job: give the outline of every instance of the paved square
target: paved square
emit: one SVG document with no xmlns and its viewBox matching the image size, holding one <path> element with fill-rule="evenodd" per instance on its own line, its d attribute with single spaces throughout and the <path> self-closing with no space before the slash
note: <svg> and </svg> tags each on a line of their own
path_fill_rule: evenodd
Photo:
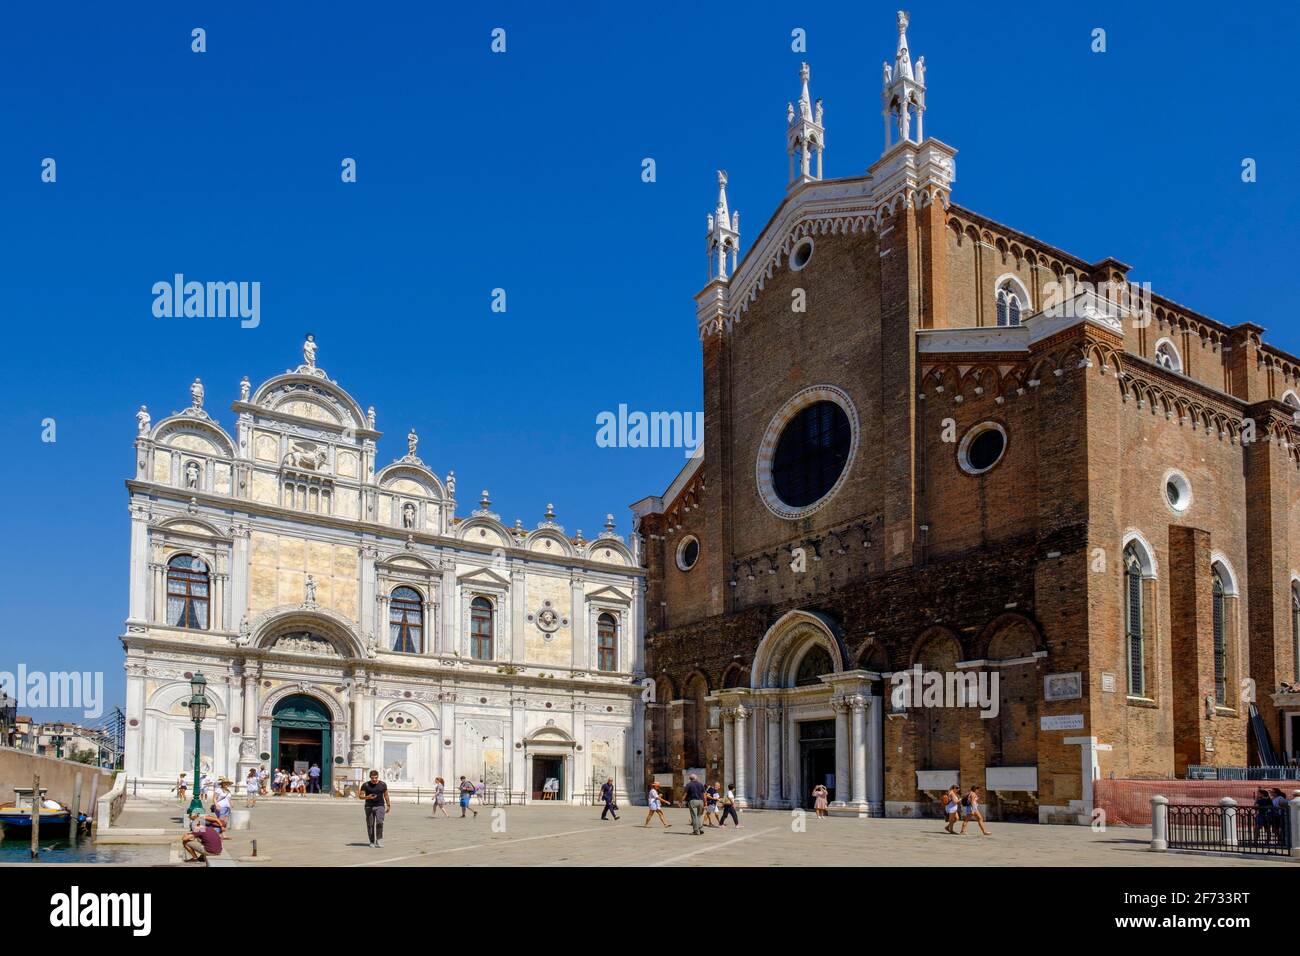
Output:
<svg viewBox="0 0 1300 956">
<path fill-rule="evenodd" d="M 376 850 L 367 846 L 363 809 L 358 801 L 300 800 L 263 797 L 252 811 L 252 829 L 233 832 L 226 845 L 233 856 L 248 855 L 256 838 L 259 854 L 276 866 L 566 866 L 805 866 L 834 865 L 946 866 L 969 864 L 980 866 L 1292 866 L 1287 860 L 1149 852 L 1149 829 L 1116 827 L 1099 833 L 1085 827 L 990 823 L 991 837 L 981 837 L 973 825 L 963 838 L 944 834 L 941 820 L 831 818 L 822 822 L 807 813 L 800 833 L 790 812 L 748 811 L 742 814 L 743 829 L 706 829 L 704 836 L 691 836 L 687 810 L 673 807 L 665 811 L 673 827 L 641 829 L 645 807 L 625 806 L 619 822 L 600 822 L 600 808 L 537 805 L 479 809 L 479 816 L 460 819 L 458 806 L 449 805 L 450 818 L 432 818 L 429 803 L 396 803 L 386 821 L 384 847 Z M 117 821 L 123 827 L 180 827 L 180 807 L 132 801 Z"/>
</svg>

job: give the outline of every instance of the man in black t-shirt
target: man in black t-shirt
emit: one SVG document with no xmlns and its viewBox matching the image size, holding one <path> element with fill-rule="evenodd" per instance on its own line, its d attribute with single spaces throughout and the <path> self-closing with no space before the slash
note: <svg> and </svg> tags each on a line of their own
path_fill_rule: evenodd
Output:
<svg viewBox="0 0 1300 956">
<path fill-rule="evenodd" d="M 384 817 L 386 812 L 391 811 L 391 804 L 386 783 L 379 780 L 379 771 L 371 770 L 369 776 L 369 780 L 360 786 L 358 795 L 365 803 L 365 814 L 369 843 L 370 847 L 382 847 Z"/>
</svg>

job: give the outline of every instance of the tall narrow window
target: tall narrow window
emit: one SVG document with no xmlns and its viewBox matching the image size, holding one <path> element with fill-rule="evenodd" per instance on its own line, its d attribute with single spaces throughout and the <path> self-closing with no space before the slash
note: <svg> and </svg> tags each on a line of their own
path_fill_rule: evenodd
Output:
<svg viewBox="0 0 1300 956">
<path fill-rule="evenodd" d="M 172 626 L 195 629 L 207 629 L 209 620 L 209 578 L 207 565 L 197 557 L 190 555 L 178 555 L 169 560 L 167 567 L 167 623 Z"/>
<path fill-rule="evenodd" d="M 998 326 L 1018 326 L 1021 322 L 1022 313 L 1026 306 L 1020 293 L 1013 282 L 1007 281 L 998 288 L 996 294 L 996 314 Z"/>
<path fill-rule="evenodd" d="M 1136 697 L 1145 697 L 1145 684 L 1142 595 L 1143 584 L 1141 563 L 1135 550 L 1131 544 L 1124 552 L 1125 624 L 1128 652 L 1128 677 L 1129 695 Z"/>
<path fill-rule="evenodd" d="M 418 653 L 422 652 L 423 618 L 423 606 L 420 594 L 412 588 L 400 587 L 393 590 L 390 596 L 390 643 L 392 650 L 402 653 Z"/>
<path fill-rule="evenodd" d="M 488 599 L 480 596 L 473 599 L 470 608 L 470 616 L 471 658 L 478 660 L 492 660 L 494 656 L 493 645 L 493 607 Z"/>
<path fill-rule="evenodd" d="M 598 617 L 597 628 L 597 666 L 599 671 L 612 672 L 617 670 L 617 621 L 611 613 L 603 613 Z"/>
<path fill-rule="evenodd" d="M 1226 705 L 1226 649 L 1225 626 L 1225 593 L 1222 578 L 1216 569 L 1212 572 L 1213 600 L 1213 649 L 1215 692 L 1215 702 L 1220 705 Z"/>
<path fill-rule="evenodd" d="M 1293 638 L 1293 677 L 1295 681 L 1300 682 L 1300 585 L 1293 584 L 1291 595 L 1291 611 Z"/>
</svg>

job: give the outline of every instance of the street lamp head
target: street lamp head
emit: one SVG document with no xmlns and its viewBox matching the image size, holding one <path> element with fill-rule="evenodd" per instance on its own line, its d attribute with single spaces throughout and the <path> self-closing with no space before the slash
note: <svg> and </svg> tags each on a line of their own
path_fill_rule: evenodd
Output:
<svg viewBox="0 0 1300 956">
<path fill-rule="evenodd" d="M 205 691 L 207 682 L 201 672 L 194 672 L 190 682 L 191 690 L 193 696 L 202 696 Z"/>
<path fill-rule="evenodd" d="M 209 704 L 206 697 L 201 694 L 197 694 L 189 701 L 189 707 L 191 718 L 197 722 L 201 722 L 205 719 Z"/>
</svg>

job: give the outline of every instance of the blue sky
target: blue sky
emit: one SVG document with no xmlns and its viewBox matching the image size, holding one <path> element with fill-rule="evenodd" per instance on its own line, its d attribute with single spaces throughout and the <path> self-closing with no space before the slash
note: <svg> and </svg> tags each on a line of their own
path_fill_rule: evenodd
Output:
<svg viewBox="0 0 1300 956">
<path fill-rule="evenodd" d="M 462 515 L 485 486 L 505 519 L 534 525 L 550 501 L 569 531 L 597 532 L 607 510 L 629 531 L 628 503 L 662 490 L 683 462 L 681 451 L 597 448 L 595 416 L 606 409 L 698 410 L 702 396 L 692 297 L 704 280 L 704 221 L 715 200 L 714 170 L 726 167 L 746 249 L 785 192 L 785 103 L 796 96 L 799 61 L 811 63 L 813 96 L 826 100 L 827 176 L 859 175 L 880 153 L 879 64 L 894 53 L 894 4 L 475 5 L 449 12 L 445 4 L 135 3 L 126 8 L 86 3 L 7 5 L 0 20 L 0 283 L 8 342 L 0 357 L 4 386 L 4 547 L 0 549 L 0 667 L 105 670 L 109 706 L 122 698 L 120 633 L 126 610 L 128 522 L 123 480 L 131 473 L 135 409 L 144 402 L 157 417 L 188 404 L 188 382 L 201 375 L 209 409 L 228 426 L 241 375 L 256 383 L 297 363 L 305 331 L 317 334 L 320 365 L 379 416 L 382 461 L 402 455 L 409 426 L 421 433 L 420 455 L 441 473 L 456 470 Z M 1090 260 L 1116 255 L 1158 292 L 1225 323 L 1260 322 L 1275 345 L 1300 354 L 1300 322 L 1285 308 L 1297 245 L 1294 9 L 1188 3 L 1145 5 L 912 4 L 909 44 L 927 63 L 927 132 L 959 149 L 954 201 Z M 261 325 L 245 330 L 233 319 L 155 319 L 150 286 L 179 272 L 193 279 L 261 282 Z M 357 159 L 358 183 L 340 182 L 342 158 Z M 191 53 L 191 28 L 207 30 L 207 53 Z M 57 183 L 40 182 L 42 158 L 57 160 Z M 1258 161 L 1258 183 L 1241 183 L 1244 157 Z M 1107 30 L 1107 53 L 1091 53 L 1091 30 Z M 494 27 L 506 29 L 507 53 L 489 51 Z M 807 31 L 807 54 L 791 52 L 792 29 Z M 57 420 L 57 442 L 41 443 L 43 418 Z M 641 182 L 642 158 L 656 159 L 657 182 Z M 496 287 L 507 290 L 507 313 L 490 311 Z"/>
</svg>

